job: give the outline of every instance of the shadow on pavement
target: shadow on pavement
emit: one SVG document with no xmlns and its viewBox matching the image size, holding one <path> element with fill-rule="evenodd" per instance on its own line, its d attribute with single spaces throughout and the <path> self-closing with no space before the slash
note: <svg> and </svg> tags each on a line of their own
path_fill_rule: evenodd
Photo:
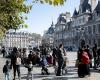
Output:
<svg viewBox="0 0 100 80">
<path fill-rule="evenodd" d="M 56 76 L 54 74 L 54 73 L 49 74 L 51 75 L 47 75 L 35 74 L 33 75 L 34 79 L 39 78 L 52 77 Z M 22 73 L 23 77 L 20 78 L 22 79 L 26 79 L 27 78 L 27 74 L 23 74 Z"/>
<path fill-rule="evenodd" d="M 78 79 L 77 74 L 77 68 L 76 68 L 73 66 L 69 66 L 68 69 L 68 73 L 65 75 L 61 76 L 57 76 L 53 73 L 55 72 L 50 73 L 50 75 L 42 75 L 38 73 L 39 74 L 35 74 L 33 75 L 34 79 L 40 79 L 41 78 L 43 80 L 65 80 Z M 21 79 L 26 79 L 27 78 L 27 74 L 22 74 L 23 78 L 22 76 Z"/>
<path fill-rule="evenodd" d="M 53 73 L 50 73 L 50 75 L 46 75 L 36 74 L 33 75 L 34 79 L 42 78 L 40 79 L 45 80 L 64 80 L 77 79 L 78 77 L 74 75 L 77 75 L 77 72 L 72 70 L 73 69 L 67 71 L 69 72 L 65 75 L 61 76 L 57 76 Z M 27 74 L 23 74 L 22 73 L 23 77 L 20 78 L 22 79 L 26 79 L 27 78 Z"/>
<path fill-rule="evenodd" d="M 73 79 L 77 79 L 79 77 L 55 77 L 51 78 L 46 78 L 41 80 L 68 80 Z"/>
<path fill-rule="evenodd" d="M 67 80 L 74 79 L 78 79 L 77 75 L 76 77 L 72 76 L 74 77 L 67 76 L 69 75 L 61 76 L 49 75 L 34 75 L 34 79 L 43 78 L 42 80 Z M 20 78 L 22 79 L 26 79 L 27 77 L 27 73 L 26 75 L 24 74 L 26 76 L 22 77 Z"/>
</svg>

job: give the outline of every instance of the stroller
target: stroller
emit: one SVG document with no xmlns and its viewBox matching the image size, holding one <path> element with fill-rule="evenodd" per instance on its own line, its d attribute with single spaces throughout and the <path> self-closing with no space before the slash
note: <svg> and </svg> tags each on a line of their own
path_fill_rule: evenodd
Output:
<svg viewBox="0 0 100 80">
<path fill-rule="evenodd" d="M 64 63 L 62 69 L 62 75 L 63 75 L 67 74 L 68 70 L 68 60 L 67 56 L 64 56 Z M 56 61 L 56 66 L 54 67 L 55 71 L 55 75 L 56 73 L 57 75 L 58 65 Z"/>
<path fill-rule="evenodd" d="M 47 64 L 46 56 L 42 56 L 41 65 L 42 66 L 41 73 L 43 75 L 49 75 L 51 73 L 49 73 L 47 68 L 48 62 Z"/>
</svg>

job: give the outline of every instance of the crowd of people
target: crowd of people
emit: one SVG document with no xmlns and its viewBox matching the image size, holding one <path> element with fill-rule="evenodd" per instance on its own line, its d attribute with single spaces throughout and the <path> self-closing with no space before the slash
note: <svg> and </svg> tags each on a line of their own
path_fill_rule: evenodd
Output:
<svg viewBox="0 0 100 80">
<path fill-rule="evenodd" d="M 17 49 L 15 46 L 12 50 L 11 52 L 10 50 L 9 56 L 10 54 L 9 59 L 7 59 L 6 63 L 3 68 L 3 72 L 5 75 L 5 80 L 11 80 L 10 73 L 10 71 L 13 67 L 13 80 L 16 80 L 16 71 L 18 74 L 18 79 L 21 80 L 21 76 L 20 67 L 22 65 L 26 68 L 27 68 L 28 71 L 27 76 L 27 80 L 29 80 L 29 76 L 31 76 L 32 78 L 30 79 L 33 79 L 32 73 L 32 71 L 34 67 L 34 65 L 39 66 L 41 66 L 41 74 L 44 75 L 49 75 L 50 73 L 48 69 L 48 66 L 54 66 L 54 71 L 56 76 L 62 76 L 62 75 L 67 73 L 67 61 L 68 63 L 67 53 L 65 49 L 64 48 L 63 44 L 60 44 L 59 47 L 56 47 L 52 49 L 52 52 L 47 49 L 46 47 L 42 47 L 41 49 L 35 48 L 34 48 L 28 52 L 26 48 L 21 49 Z M 98 70 L 97 69 L 100 65 L 100 49 L 98 49 L 96 43 L 95 45 L 92 49 L 92 53 L 90 50 L 89 46 L 83 45 L 80 47 L 79 48 L 77 52 L 77 60 L 76 60 L 78 71 L 77 69 L 78 76 L 82 78 L 86 76 L 90 76 L 91 72 L 90 68 L 93 68 L 94 70 Z M 1 51 L 1 52 L 3 55 L 4 58 L 6 54 L 6 51 L 4 47 L 3 47 Z M 92 64 L 92 59 L 94 59 L 94 67 Z"/>
<path fill-rule="evenodd" d="M 11 78 L 9 74 L 10 74 L 10 71 L 13 67 L 13 80 L 16 80 L 16 71 L 18 74 L 18 79 L 21 80 L 21 76 L 20 67 L 22 65 L 26 68 L 27 68 L 28 71 L 27 76 L 27 80 L 29 80 L 29 76 L 31 76 L 33 79 L 32 74 L 32 72 L 34 65 L 39 66 L 41 66 L 41 74 L 44 75 L 49 75 L 50 73 L 48 69 L 48 66 L 54 66 L 55 68 L 55 73 L 57 76 L 61 76 L 63 73 L 66 66 L 66 51 L 63 46 L 64 45 L 60 44 L 59 48 L 53 48 L 52 52 L 45 47 L 40 48 L 42 49 L 34 48 L 28 52 L 27 53 L 27 49 L 26 48 L 20 49 L 19 49 L 15 47 L 11 50 L 13 51 L 10 51 L 9 55 L 9 59 L 7 59 L 6 63 L 3 68 L 3 72 L 5 75 L 5 80 L 12 80 L 9 78 Z M 1 52 L 3 55 L 3 57 L 6 57 L 6 53 L 7 53 L 5 49 L 5 47 L 3 47 Z"/>
</svg>

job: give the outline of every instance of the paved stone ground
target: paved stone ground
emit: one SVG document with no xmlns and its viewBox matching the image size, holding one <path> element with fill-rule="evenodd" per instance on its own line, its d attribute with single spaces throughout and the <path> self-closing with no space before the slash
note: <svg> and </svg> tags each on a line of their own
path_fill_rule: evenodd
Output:
<svg viewBox="0 0 100 80">
<path fill-rule="evenodd" d="M 2 58 L 2 55 L 0 55 L 0 80 L 4 80 L 4 77 L 2 69 L 5 63 L 6 59 Z"/>
<path fill-rule="evenodd" d="M 55 76 L 54 72 L 54 68 L 52 67 L 47 68 L 49 69 L 50 75 L 41 75 L 41 68 L 39 67 L 34 67 L 33 70 L 33 74 L 34 80 L 100 80 L 100 73 L 97 71 L 93 71 L 92 69 L 91 76 L 90 77 L 80 78 L 78 78 L 77 72 L 77 68 L 74 67 L 76 58 L 76 52 L 68 52 L 68 57 L 69 61 L 68 68 L 68 73 L 67 74 L 60 77 Z M 0 70 L 1 74 L 0 75 L 0 80 L 4 80 L 4 74 L 2 72 L 2 68 L 5 62 L 5 59 L 1 57 L 3 56 L 0 55 Z M 27 74 L 27 69 L 23 67 L 21 67 L 21 80 L 26 80 Z M 11 71 L 11 75 L 12 77 L 12 73 Z M 17 77 L 16 80 L 18 80 Z"/>
</svg>

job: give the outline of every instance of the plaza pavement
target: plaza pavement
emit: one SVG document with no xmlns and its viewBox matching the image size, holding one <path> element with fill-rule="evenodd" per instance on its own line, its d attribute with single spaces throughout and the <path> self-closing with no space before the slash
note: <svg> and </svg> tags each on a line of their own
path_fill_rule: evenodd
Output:
<svg viewBox="0 0 100 80">
<path fill-rule="evenodd" d="M 97 71 L 93 71 L 92 69 L 91 76 L 90 77 L 80 78 L 78 78 L 77 72 L 77 68 L 73 67 L 75 66 L 76 55 L 77 57 L 76 52 L 67 52 L 68 54 L 68 58 L 69 62 L 68 67 L 68 73 L 65 75 L 59 77 L 55 76 L 54 72 L 54 68 L 52 67 L 47 68 L 49 69 L 50 75 L 41 75 L 41 68 L 39 67 L 34 67 L 33 70 L 33 75 L 34 79 L 32 80 L 100 80 L 100 73 Z M 7 59 L 2 58 L 2 55 L 0 55 L 0 80 L 4 80 L 4 74 L 2 72 L 2 68 L 5 63 L 5 60 Z M 21 80 L 26 80 L 27 74 L 27 69 L 23 67 L 21 67 Z M 11 75 L 12 77 L 12 73 L 11 71 Z M 18 80 L 17 77 L 16 80 Z"/>
</svg>

